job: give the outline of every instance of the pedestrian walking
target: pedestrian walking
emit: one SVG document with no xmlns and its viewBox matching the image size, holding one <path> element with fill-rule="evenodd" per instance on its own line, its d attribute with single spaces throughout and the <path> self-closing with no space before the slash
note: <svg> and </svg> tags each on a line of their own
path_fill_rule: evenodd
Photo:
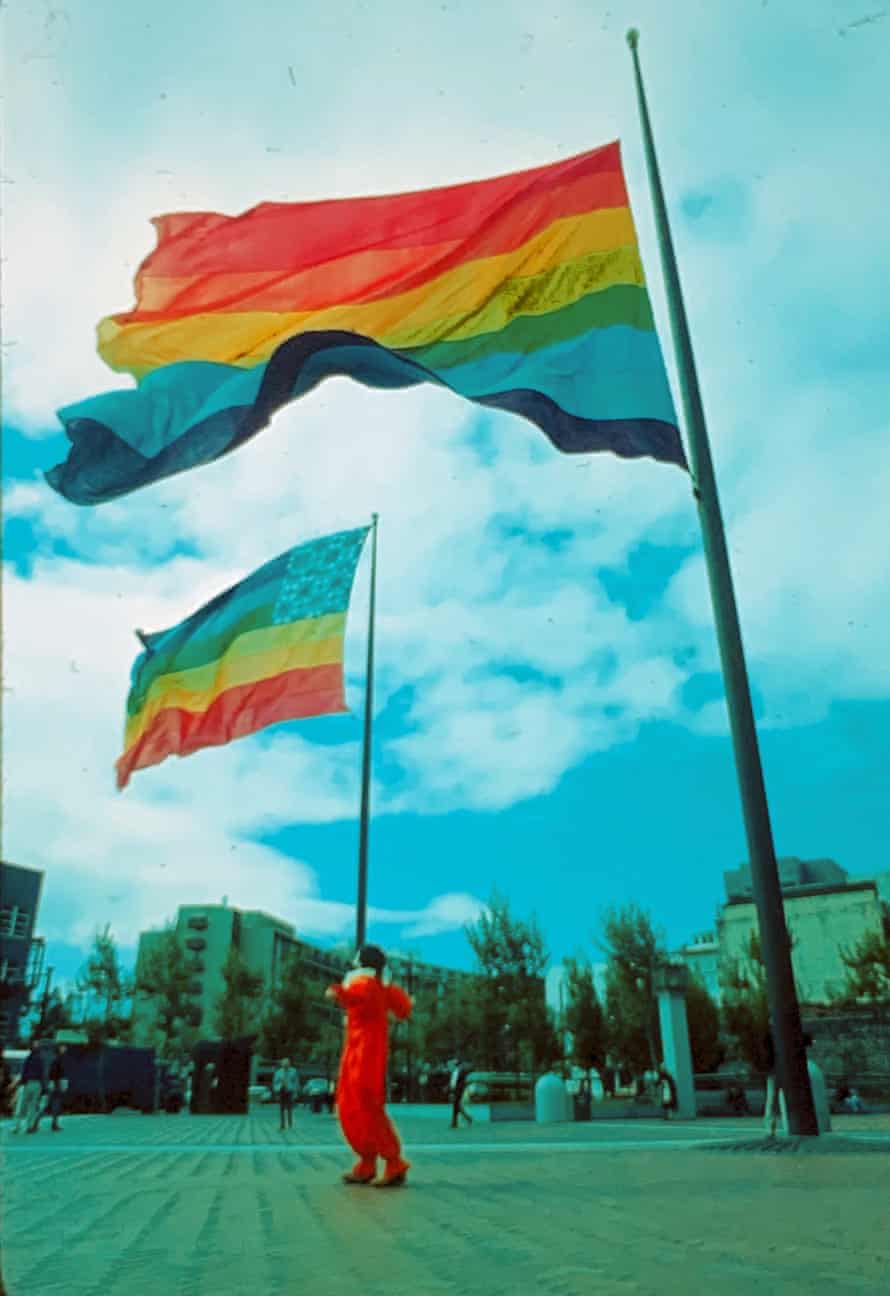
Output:
<svg viewBox="0 0 890 1296">
<path fill-rule="evenodd" d="M 20 1084 L 20 1096 L 16 1111 L 14 1132 L 18 1133 L 22 1124 L 26 1133 L 36 1133 L 39 1124 L 42 1100 L 45 1089 L 45 1072 L 44 1061 L 38 1046 L 34 1043 L 25 1059 L 22 1070 Z"/>
<path fill-rule="evenodd" d="M 59 1117 L 62 1109 L 63 1096 L 68 1086 L 68 1080 L 65 1067 L 64 1058 L 67 1046 L 61 1042 L 57 1047 L 55 1056 L 49 1068 L 48 1077 L 48 1090 L 49 1096 L 48 1111 L 51 1117 L 51 1131 L 60 1131 Z"/>
<path fill-rule="evenodd" d="M 676 1111 L 678 1107 L 677 1087 L 673 1077 L 663 1063 L 659 1068 L 657 1075 L 658 1082 L 660 1086 L 662 1111 L 664 1120 L 669 1120 L 672 1112 Z"/>
<path fill-rule="evenodd" d="M 345 1184 L 369 1184 L 373 1181 L 377 1187 L 395 1187 L 403 1184 L 410 1164 L 402 1158 L 399 1137 L 385 1110 L 389 1022 L 390 1014 L 400 1020 L 408 1019 L 414 1003 L 404 990 L 385 979 L 386 955 L 377 945 L 363 945 L 357 953 L 352 970 L 340 982 L 328 988 L 326 996 L 337 1001 L 346 1012 L 346 1031 L 337 1084 L 336 1103 L 341 1128 L 347 1142 L 359 1158 L 352 1170 L 342 1177 Z M 383 1175 L 375 1181 L 378 1159 L 385 1161 Z"/>
<path fill-rule="evenodd" d="M 764 1125 L 770 1137 L 775 1137 L 776 1129 L 780 1111 L 780 1090 L 777 1083 L 775 1065 L 775 1048 L 771 1029 L 768 1028 L 763 1039 L 763 1050 L 767 1065 L 766 1092 L 764 1115 Z"/>
<path fill-rule="evenodd" d="M 290 1057 L 283 1057 L 273 1076 L 273 1090 L 277 1095 L 279 1103 L 280 1117 L 280 1129 L 293 1128 L 293 1104 L 298 1082 L 297 1070 L 291 1065 Z"/>
<path fill-rule="evenodd" d="M 456 1058 L 452 1069 L 449 1086 L 452 1099 L 451 1128 L 457 1128 L 460 1115 L 464 1118 L 468 1125 L 472 1125 L 472 1118 L 463 1106 L 463 1100 L 472 1067 Z"/>
</svg>

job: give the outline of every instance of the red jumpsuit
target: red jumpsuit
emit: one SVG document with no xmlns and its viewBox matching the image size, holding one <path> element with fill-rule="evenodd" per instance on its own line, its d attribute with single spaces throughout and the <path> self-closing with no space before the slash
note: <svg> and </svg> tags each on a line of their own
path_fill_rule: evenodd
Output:
<svg viewBox="0 0 890 1296">
<path fill-rule="evenodd" d="M 385 985 L 372 971 L 362 968 L 350 973 L 343 983 L 332 986 L 331 991 L 346 1013 L 346 1036 L 340 1064 L 336 1095 L 338 1115 L 344 1136 L 360 1159 L 353 1173 L 365 1177 L 374 1175 L 378 1156 L 386 1161 L 385 1177 L 403 1174 L 409 1165 L 401 1159 L 401 1145 L 397 1134 L 385 1111 L 385 1089 L 388 1048 L 388 1013 L 402 1020 L 411 1015 L 412 1001 L 406 992 L 396 985 Z"/>
</svg>

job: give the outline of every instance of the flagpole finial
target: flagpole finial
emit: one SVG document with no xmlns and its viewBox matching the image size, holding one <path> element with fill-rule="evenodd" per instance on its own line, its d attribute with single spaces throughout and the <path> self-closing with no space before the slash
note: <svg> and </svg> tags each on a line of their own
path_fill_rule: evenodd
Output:
<svg viewBox="0 0 890 1296">
<path fill-rule="evenodd" d="M 626 35 L 628 45 L 632 51 L 636 51 L 638 49 L 639 41 L 639 30 L 635 28 L 630 28 Z"/>
</svg>

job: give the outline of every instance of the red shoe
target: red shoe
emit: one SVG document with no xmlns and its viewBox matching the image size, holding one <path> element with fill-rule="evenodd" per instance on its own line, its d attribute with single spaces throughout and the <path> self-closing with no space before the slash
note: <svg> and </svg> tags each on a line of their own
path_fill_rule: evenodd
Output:
<svg viewBox="0 0 890 1296">
<path fill-rule="evenodd" d="M 398 1159 L 392 1162 L 387 1162 L 383 1176 L 373 1184 L 378 1188 L 387 1188 L 405 1185 L 407 1172 L 411 1163 Z"/>
<path fill-rule="evenodd" d="M 374 1180 L 376 1173 L 376 1163 L 372 1161 L 361 1161 L 355 1165 L 351 1171 L 342 1176 L 342 1183 L 350 1185 L 364 1185 L 369 1184 Z"/>
</svg>

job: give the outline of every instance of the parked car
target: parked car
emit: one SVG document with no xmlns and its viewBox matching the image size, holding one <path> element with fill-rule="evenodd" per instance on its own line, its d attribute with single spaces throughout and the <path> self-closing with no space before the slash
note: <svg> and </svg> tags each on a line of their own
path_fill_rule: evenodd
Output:
<svg viewBox="0 0 890 1296">
<path fill-rule="evenodd" d="M 327 1104 L 330 1110 L 332 1105 L 333 1089 L 333 1083 L 326 1078 L 320 1077 L 314 1077 L 305 1082 L 300 1092 L 299 1101 L 310 1107 L 312 1111 L 318 1113 L 321 1109 L 322 1105 Z"/>
</svg>

